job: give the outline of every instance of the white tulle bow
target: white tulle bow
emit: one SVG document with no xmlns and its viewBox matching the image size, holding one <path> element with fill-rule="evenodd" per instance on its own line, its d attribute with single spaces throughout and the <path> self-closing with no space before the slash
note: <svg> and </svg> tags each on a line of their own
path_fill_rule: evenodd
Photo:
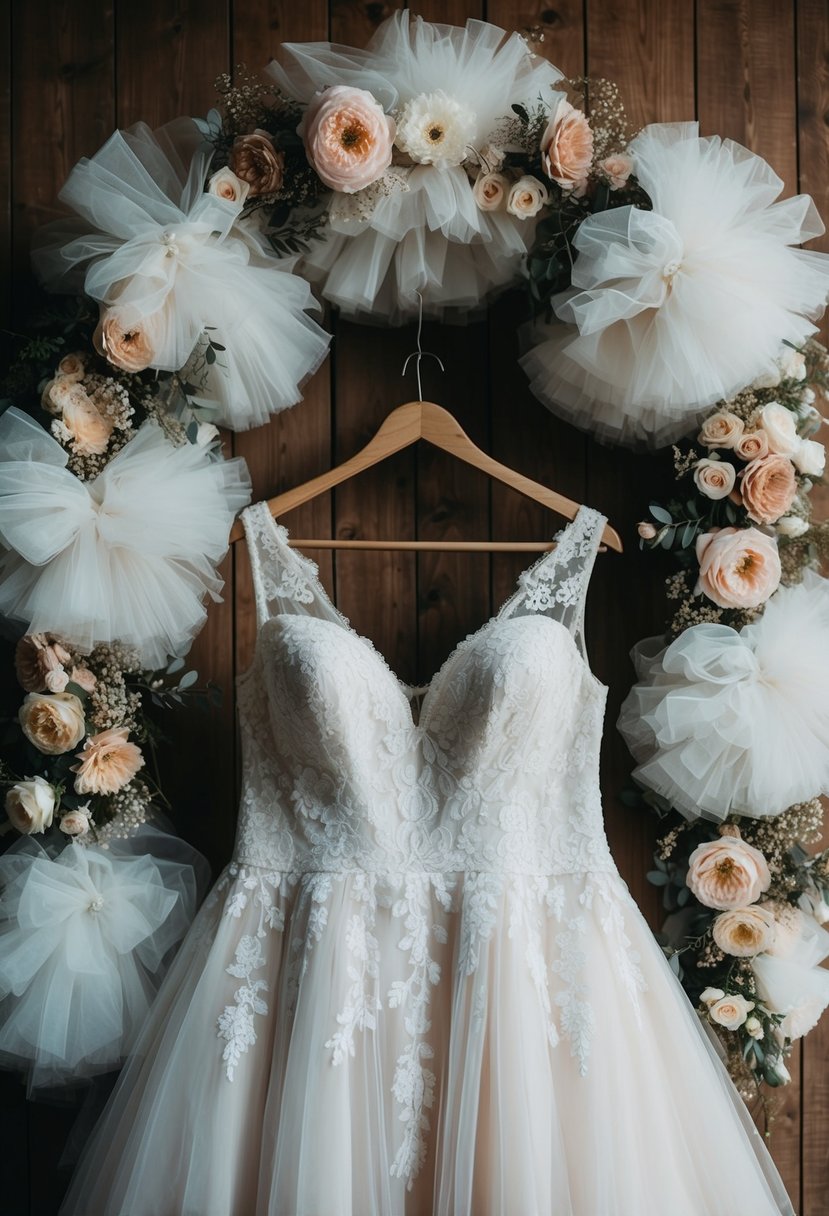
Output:
<svg viewBox="0 0 829 1216">
<path fill-rule="evenodd" d="M 324 284 L 322 293 L 347 315 L 398 324 L 416 315 L 421 305 L 429 315 L 440 316 L 447 310 L 476 309 L 489 293 L 514 281 L 521 274 L 522 260 L 533 239 L 536 221 L 478 208 L 464 166 L 417 165 L 412 168 L 395 168 L 389 181 L 378 191 L 372 186 L 342 202 L 335 198 L 325 236 L 313 244 L 303 264 L 307 272 Z M 524 39 L 483 21 L 469 20 L 464 27 L 433 24 L 402 10 L 393 14 L 377 30 L 365 50 L 325 43 L 285 44 L 280 48 L 281 62 L 270 64 L 269 73 L 284 94 L 308 103 L 316 92 L 336 83 L 368 90 L 390 112 L 427 93 L 448 92 L 475 116 L 470 141 L 480 150 L 486 143 L 503 141 L 501 130 L 517 102 L 532 108 L 553 102 L 553 87 L 563 74 L 545 59 L 531 55 Z"/>
<path fill-rule="evenodd" d="M 663 797 L 688 818 L 723 819 L 732 812 L 754 817 L 775 816 L 794 804 L 829 792 L 829 583 L 809 571 L 802 584 L 776 592 L 757 621 L 739 631 L 724 626 L 701 623 L 686 630 L 666 648 L 658 638 L 639 643 L 632 654 L 639 679 L 621 708 L 619 728 L 639 765 L 633 773 L 637 780 Z"/>
<path fill-rule="evenodd" d="M 824 230 L 811 199 L 806 195 L 775 202 L 784 185 L 766 162 L 740 145 L 714 136 L 700 139 L 695 122 L 647 126 L 630 145 L 636 176 L 652 200 L 652 212 L 626 206 L 588 216 L 575 234 L 576 257 L 571 288 L 553 300 L 554 311 L 566 325 L 541 326 L 533 333 L 534 346 L 522 360 L 536 395 L 550 408 L 604 438 L 623 443 L 660 446 L 689 432 L 702 409 L 729 397 L 772 368 L 784 342 L 798 347 L 816 331 L 813 321 L 822 314 L 829 290 L 829 256 L 796 247 Z"/>
<path fill-rule="evenodd" d="M 68 844 L 57 856 L 29 838 L 16 845 L 0 862 L 0 876 L 5 884 L 0 906 L 0 1059 L 28 1071 L 32 1088 L 77 1081 L 120 1064 L 149 1010 L 165 957 L 183 935 L 195 912 L 196 880 L 190 861 L 203 865 L 197 853 L 175 840 L 178 861 L 129 851 L 138 846 L 116 841 L 107 851 L 95 845 Z M 167 836 L 145 828 L 149 840 L 164 839 L 162 850 L 170 852 Z"/>
<path fill-rule="evenodd" d="M 195 444 L 172 445 L 156 422 L 148 420 L 94 480 L 82 482 L 66 468 L 67 455 L 55 439 L 20 411 L 11 408 L 0 420 L 0 539 L 8 551 L 0 559 L 0 613 L 22 622 L 30 632 L 53 632 L 82 649 L 118 640 L 136 648 L 147 667 L 161 666 L 170 655 L 182 653 L 206 619 L 202 600 L 207 592 L 216 599 L 223 584 L 216 568 L 227 549 L 229 531 L 237 511 L 249 501 L 250 483 L 244 460 L 216 461 Z"/>
<path fill-rule="evenodd" d="M 150 347 L 149 366 L 174 372 L 188 365 L 188 378 L 201 380 L 200 397 L 218 402 L 217 420 L 238 430 L 265 422 L 270 413 L 296 403 L 301 384 L 323 361 L 330 337 L 304 313 L 317 307 L 308 285 L 268 253 L 257 232 L 238 223 L 242 204 L 204 193 L 205 176 L 213 153 L 193 119 L 180 119 L 154 132 L 143 124 L 115 133 L 93 158 L 82 160 L 72 171 L 59 196 L 82 218 L 49 225 L 38 235 L 33 264 L 47 287 L 54 290 L 83 290 L 115 313 L 122 329 L 144 328 Z M 224 350 L 212 365 L 202 360 L 207 332 Z"/>
</svg>

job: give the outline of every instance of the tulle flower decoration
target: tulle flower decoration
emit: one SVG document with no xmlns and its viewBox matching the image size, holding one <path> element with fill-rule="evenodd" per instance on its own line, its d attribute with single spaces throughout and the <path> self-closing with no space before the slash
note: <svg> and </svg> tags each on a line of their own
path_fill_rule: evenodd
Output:
<svg viewBox="0 0 829 1216">
<path fill-rule="evenodd" d="M 829 291 L 829 256 L 796 247 L 824 230 L 810 197 L 804 195 L 775 202 L 784 185 L 767 163 L 738 144 L 713 136 L 700 139 L 695 122 L 647 126 L 632 142 L 628 153 L 639 184 L 651 199 L 653 210 L 626 205 L 587 216 L 572 239 L 577 253 L 570 288 L 551 301 L 561 324 L 539 327 L 523 363 L 536 396 L 557 413 L 602 438 L 626 444 L 661 446 L 689 431 L 703 408 L 729 397 L 771 370 L 784 342 L 800 347 L 815 331 L 814 321 L 823 313 Z M 554 173 L 555 142 L 549 154 Z"/>
<path fill-rule="evenodd" d="M 479 21 L 468 21 L 465 28 L 431 24 L 400 10 L 381 25 L 365 50 L 327 44 L 287 44 L 269 71 L 282 96 L 309 106 L 300 127 L 309 160 L 335 192 L 328 205 L 327 227 L 321 239 L 314 241 L 302 264 L 309 275 L 322 283 L 322 294 L 349 316 L 399 323 L 417 314 L 420 293 L 427 314 L 441 316 L 446 310 L 476 307 L 493 291 L 515 281 L 533 234 L 535 210 L 522 215 L 506 206 L 510 186 L 521 173 L 506 165 L 504 185 L 474 186 L 480 176 L 500 171 L 509 152 L 507 128 L 517 106 L 551 108 L 556 96 L 551 90 L 562 74 L 542 59 L 531 55 L 523 38 Z"/>
<path fill-rule="evenodd" d="M 204 864 L 190 847 L 154 829 L 145 828 L 130 840 L 113 840 L 107 850 L 91 844 L 68 843 L 59 853 L 27 838 L 13 846 L 0 860 L 0 1061 L 28 1072 L 30 1090 L 75 1082 L 119 1066 L 141 1028 L 162 974 L 165 957 L 190 925 L 196 907 L 196 880 L 192 863 Z"/>
<path fill-rule="evenodd" d="M 639 763 L 633 774 L 641 785 L 657 793 L 688 818 L 723 819 L 732 813 L 758 818 L 777 815 L 793 805 L 829 792 L 829 582 L 808 571 L 802 584 L 776 592 L 759 619 L 739 630 L 719 624 L 695 624 L 665 648 L 654 651 L 655 638 L 638 644 L 633 653 L 639 679 L 623 705 L 618 727 Z"/>
<path fill-rule="evenodd" d="M 265 132 L 254 132 L 233 150 L 233 172 L 239 188 L 205 190 L 213 151 L 192 119 L 180 119 L 154 132 L 144 124 L 114 134 L 92 158 L 81 161 L 72 171 L 59 196 L 80 218 L 48 225 L 38 236 L 33 265 L 49 290 L 83 290 L 102 306 L 97 347 L 115 366 L 132 373 L 148 368 L 184 373 L 198 387 L 200 400 L 214 403 L 215 419 L 239 431 L 266 421 L 269 415 L 298 401 L 301 383 L 320 365 L 327 351 L 328 336 L 305 312 L 316 307 L 309 286 L 269 252 L 255 229 L 239 222 L 245 195 L 279 188 L 283 162 Z"/>
<path fill-rule="evenodd" d="M 170 443 L 157 421 L 148 420 L 93 480 L 82 481 L 66 468 L 67 454 L 57 441 L 24 414 L 13 407 L 0 420 L 0 538 L 7 551 L 0 557 L 0 613 L 24 623 L 29 634 L 53 633 L 84 651 L 116 640 L 135 648 L 147 668 L 162 668 L 169 656 L 183 653 L 205 620 L 204 597 L 217 597 L 223 583 L 216 570 L 226 550 L 233 518 L 249 499 L 249 477 L 243 460 L 214 461 L 202 446 Z M 50 695 L 28 694 L 25 725 L 40 750 L 69 750 L 82 739 L 81 713 L 71 692 Z"/>
<path fill-rule="evenodd" d="M 798 1039 L 812 1030 L 829 1004 L 829 972 L 820 965 L 829 955 L 829 934 L 811 916 L 788 904 L 774 904 L 770 906 L 775 924 L 774 940 L 762 954 L 752 960 L 759 995 L 770 1008 L 784 1015 L 780 1030 L 790 1039 Z"/>
</svg>

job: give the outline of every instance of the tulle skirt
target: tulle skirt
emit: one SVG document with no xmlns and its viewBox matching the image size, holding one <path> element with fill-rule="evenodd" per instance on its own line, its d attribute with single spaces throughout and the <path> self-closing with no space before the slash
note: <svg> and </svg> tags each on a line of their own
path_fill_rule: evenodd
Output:
<svg viewBox="0 0 829 1216">
<path fill-rule="evenodd" d="M 73 1182 L 62 1216 L 544 1216 L 719 1216 L 727 1213 L 794 1214 L 772 1162 L 697 1017 L 616 873 L 556 876 L 316 874 L 293 878 L 235 864 L 224 873 L 185 943 Z"/>
</svg>

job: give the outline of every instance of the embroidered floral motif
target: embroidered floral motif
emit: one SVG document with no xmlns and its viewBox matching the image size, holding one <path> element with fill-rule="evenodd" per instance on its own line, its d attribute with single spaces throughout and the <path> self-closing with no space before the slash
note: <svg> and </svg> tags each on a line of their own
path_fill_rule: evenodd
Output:
<svg viewBox="0 0 829 1216">
<path fill-rule="evenodd" d="M 256 1041 L 254 1015 L 267 1015 L 268 1006 L 260 994 L 267 991 L 267 982 L 262 979 L 253 979 L 253 973 L 265 965 L 265 958 L 261 943 L 257 937 L 246 935 L 240 939 L 235 954 L 235 962 L 226 967 L 227 973 L 246 982 L 234 994 L 235 1004 L 226 1007 L 218 1020 L 218 1034 L 227 1044 L 222 1053 L 228 1080 L 233 1081 L 236 1067 L 241 1057 Z"/>
<path fill-rule="evenodd" d="M 584 917 L 576 917 L 556 939 L 560 953 L 551 968 L 558 974 L 564 986 L 557 994 L 555 999 L 561 1011 L 560 1018 L 562 1032 L 570 1042 L 571 1055 L 577 1060 L 581 1075 L 586 1075 L 587 1071 L 591 1040 L 595 1024 L 595 1015 L 587 999 L 583 970 L 586 959 L 583 940 L 586 930 Z"/>
<path fill-rule="evenodd" d="M 348 965 L 348 974 L 351 984 L 347 992 L 345 1006 L 336 1018 L 339 1028 L 324 1045 L 332 1051 L 332 1063 L 338 1065 L 348 1056 L 355 1056 L 354 1036 L 356 1031 L 375 1031 L 377 1023 L 377 1014 L 382 1007 L 379 991 L 380 963 L 379 943 L 373 931 L 376 902 L 374 884 L 364 875 L 357 875 L 352 886 L 352 896 L 359 901 L 360 911 L 349 918 L 345 941 L 353 961 Z"/>
</svg>

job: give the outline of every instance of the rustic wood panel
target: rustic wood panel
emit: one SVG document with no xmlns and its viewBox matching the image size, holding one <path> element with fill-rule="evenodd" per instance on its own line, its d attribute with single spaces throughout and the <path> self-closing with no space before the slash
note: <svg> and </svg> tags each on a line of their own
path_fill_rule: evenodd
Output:
<svg viewBox="0 0 829 1216">
<path fill-rule="evenodd" d="M 829 209 L 829 14 L 824 0 L 799 0 L 795 9 L 795 25 L 797 37 L 797 117 L 799 184 L 801 190 L 813 196 L 825 220 Z M 825 1018 L 802 1044 L 802 1200 L 802 1216 L 829 1216 L 829 1027 L 829 1020 Z M 829 486 L 824 485 L 813 492 L 817 512 L 824 518 L 829 516 Z M 829 251 L 829 235 L 811 242 L 810 247 Z M 829 339 L 829 322 L 825 317 L 821 326 L 822 341 Z M 829 842 L 829 834 L 825 833 L 824 846 Z M 825 426 L 820 438 L 827 439 Z"/>
<path fill-rule="evenodd" d="M 161 123 L 181 113 L 203 113 L 212 102 L 214 76 L 238 63 L 261 67 L 284 40 L 331 39 L 361 45 L 397 5 L 349 0 L 181 0 L 175 4 L 44 0 L 28 7 L 0 0 L 0 179 L 0 272 L 13 265 L 14 321 L 21 320 L 26 295 L 20 291 L 31 230 L 55 213 L 55 192 L 76 159 L 98 148 L 116 123 Z M 699 117 L 704 130 L 730 135 L 769 158 L 792 193 L 799 186 L 813 194 L 824 213 L 829 203 L 829 21 L 824 0 L 567 0 L 554 5 L 524 0 L 426 0 L 416 9 L 427 18 L 460 23 L 474 15 L 528 33 L 533 48 L 570 74 L 608 75 L 618 80 L 635 123 Z M 626 538 L 626 555 L 600 557 L 589 604 L 588 639 L 593 667 L 610 687 L 603 778 L 609 837 L 619 865 L 650 921 L 658 920 L 657 899 L 644 880 L 654 832 L 652 819 L 623 810 L 617 799 L 631 765 L 612 724 L 632 676 L 626 653 L 635 640 L 660 629 L 665 613 L 660 571 L 637 548 L 632 529 L 655 486 L 653 460 L 601 447 L 552 417 L 531 397 L 519 368 L 515 322 L 525 304 L 521 291 L 496 301 L 487 319 L 462 328 L 426 324 L 423 347 L 444 359 L 446 374 L 424 361 L 424 396 L 447 404 L 475 439 L 513 466 L 605 511 Z M 322 576 L 345 612 L 407 682 L 428 678 L 458 639 L 478 626 L 512 589 L 523 558 L 382 553 L 322 555 Z M 258 498 L 297 483 L 355 452 L 396 404 L 417 396 L 415 376 L 400 377 L 404 358 L 415 348 L 415 326 L 387 332 L 331 319 L 335 336 L 332 358 L 306 387 L 305 403 L 252 433 L 226 438 L 226 450 L 246 456 Z M 285 519 L 293 534 L 547 538 L 559 525 L 550 515 L 437 453 L 410 451 Z M 225 705 L 206 730 L 201 717 L 171 721 L 174 741 L 165 769 L 181 829 L 219 866 L 230 856 L 234 823 L 237 759 L 233 697 L 233 676 L 250 661 L 254 624 L 247 556 L 239 545 L 226 566 L 225 604 L 215 606 L 191 656 L 196 666 L 225 689 Z M 802 1085 L 791 1089 L 772 1146 L 802 1216 L 829 1216 L 829 1025 L 812 1034 L 804 1047 Z M 14 1216 L 51 1216 L 64 1181 L 56 1166 L 72 1113 L 24 1106 L 21 1086 L 5 1077 L 0 1084 L 0 1128 L 4 1133 L 3 1210 Z"/>
</svg>

